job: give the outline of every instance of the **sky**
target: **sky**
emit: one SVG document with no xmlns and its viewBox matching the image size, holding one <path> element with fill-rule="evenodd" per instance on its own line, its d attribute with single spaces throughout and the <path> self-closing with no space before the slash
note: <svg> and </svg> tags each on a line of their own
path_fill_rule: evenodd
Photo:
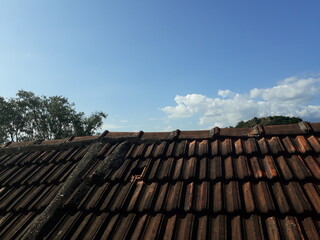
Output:
<svg viewBox="0 0 320 240">
<path fill-rule="evenodd" d="M 34 0 L 0 0 L 0 97 L 12 98 L 21 89 L 33 92 L 38 95 L 67 97 L 70 102 L 74 102 L 77 110 L 89 115 L 98 110 L 108 114 L 102 130 L 117 131 L 158 131 L 211 129 L 216 126 L 223 127 L 234 126 L 238 121 L 272 115 L 297 116 L 307 121 L 320 122 L 320 0 L 302 0 L 241 0 L 226 1 L 218 0 L 160 0 L 111 1 L 59 0 L 52 1 Z"/>
</svg>

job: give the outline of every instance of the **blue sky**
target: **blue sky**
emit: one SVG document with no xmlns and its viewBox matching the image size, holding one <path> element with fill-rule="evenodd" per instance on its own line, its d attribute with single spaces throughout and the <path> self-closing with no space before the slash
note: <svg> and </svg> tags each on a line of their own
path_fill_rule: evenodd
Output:
<svg viewBox="0 0 320 240">
<path fill-rule="evenodd" d="M 275 1 L 213 1 L 209 0 L 197 1 L 184 0 L 166 1 L 147 0 L 141 1 L 58 1 L 13 0 L 0 2 L 0 96 L 13 97 L 19 89 L 31 91 L 38 95 L 62 95 L 76 104 L 76 109 L 89 114 L 95 111 L 104 111 L 110 115 L 105 121 L 104 128 L 113 131 L 134 131 L 139 130 L 150 131 L 206 129 L 216 126 L 225 127 L 256 116 L 281 115 L 299 116 L 306 120 L 320 122 L 320 5 L 319 0 L 297 1 L 293 0 Z"/>
</svg>

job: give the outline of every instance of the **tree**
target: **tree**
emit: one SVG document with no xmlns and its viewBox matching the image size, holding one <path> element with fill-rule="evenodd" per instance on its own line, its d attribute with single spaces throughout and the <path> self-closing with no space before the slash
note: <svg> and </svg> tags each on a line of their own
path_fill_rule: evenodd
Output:
<svg viewBox="0 0 320 240">
<path fill-rule="evenodd" d="M 76 112 L 74 103 L 69 103 L 67 98 L 60 96 L 54 96 L 50 97 L 42 96 L 37 96 L 32 92 L 20 90 L 16 95 L 18 97 L 6 99 L 0 96 L 0 142 L 3 142 L 7 140 L 14 141 L 41 139 L 54 139 L 65 138 L 71 136 L 84 136 L 93 135 L 97 129 L 101 128 L 103 120 L 108 115 L 103 112 L 95 112 L 88 117 L 82 112 Z"/>
<path fill-rule="evenodd" d="M 265 125 L 263 126 L 270 125 L 274 125 L 291 124 L 298 123 L 302 121 L 302 119 L 298 117 L 277 116 L 276 116 L 267 116 L 269 117 L 265 117 L 259 118 L 255 117 L 247 121 L 241 121 L 237 123 L 236 128 L 241 128 L 252 127 L 259 124 L 260 125 Z"/>
</svg>

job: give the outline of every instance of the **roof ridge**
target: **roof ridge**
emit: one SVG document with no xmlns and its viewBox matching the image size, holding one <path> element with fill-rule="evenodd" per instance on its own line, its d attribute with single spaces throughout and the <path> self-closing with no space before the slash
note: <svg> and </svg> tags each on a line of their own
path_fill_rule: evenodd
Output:
<svg viewBox="0 0 320 240">
<path fill-rule="evenodd" d="M 216 127 L 210 130 L 184 130 L 180 131 L 179 129 L 171 132 L 145 132 L 141 131 L 137 132 L 110 132 L 107 130 L 101 134 L 96 136 L 90 136 L 76 137 L 72 136 L 66 139 L 48 140 L 37 140 L 29 142 L 9 142 L 0 147 L 0 152 L 7 152 L 4 149 L 18 148 L 21 152 L 28 146 L 28 151 L 32 148 L 37 148 L 42 149 L 45 145 L 49 147 L 58 146 L 64 146 L 68 147 L 84 144 L 89 144 L 98 141 L 124 141 L 128 139 L 135 139 L 143 141 L 179 140 L 188 139 L 207 139 L 231 137 L 241 138 L 242 137 L 265 137 L 295 135 L 320 134 L 320 123 L 311 123 L 303 121 L 296 124 L 274 125 L 269 125 L 265 126 L 259 125 L 249 128 L 222 128 Z"/>
</svg>

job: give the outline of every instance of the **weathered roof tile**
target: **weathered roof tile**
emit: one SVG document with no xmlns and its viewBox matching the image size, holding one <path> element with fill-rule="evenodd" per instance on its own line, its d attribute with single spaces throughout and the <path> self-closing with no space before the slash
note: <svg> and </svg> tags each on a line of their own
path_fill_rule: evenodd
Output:
<svg viewBox="0 0 320 240">
<path fill-rule="evenodd" d="M 214 180 L 218 179 L 222 177 L 222 160 L 220 156 L 216 156 L 216 157 L 208 159 L 209 167 L 209 178 L 213 180 Z"/>
</svg>

